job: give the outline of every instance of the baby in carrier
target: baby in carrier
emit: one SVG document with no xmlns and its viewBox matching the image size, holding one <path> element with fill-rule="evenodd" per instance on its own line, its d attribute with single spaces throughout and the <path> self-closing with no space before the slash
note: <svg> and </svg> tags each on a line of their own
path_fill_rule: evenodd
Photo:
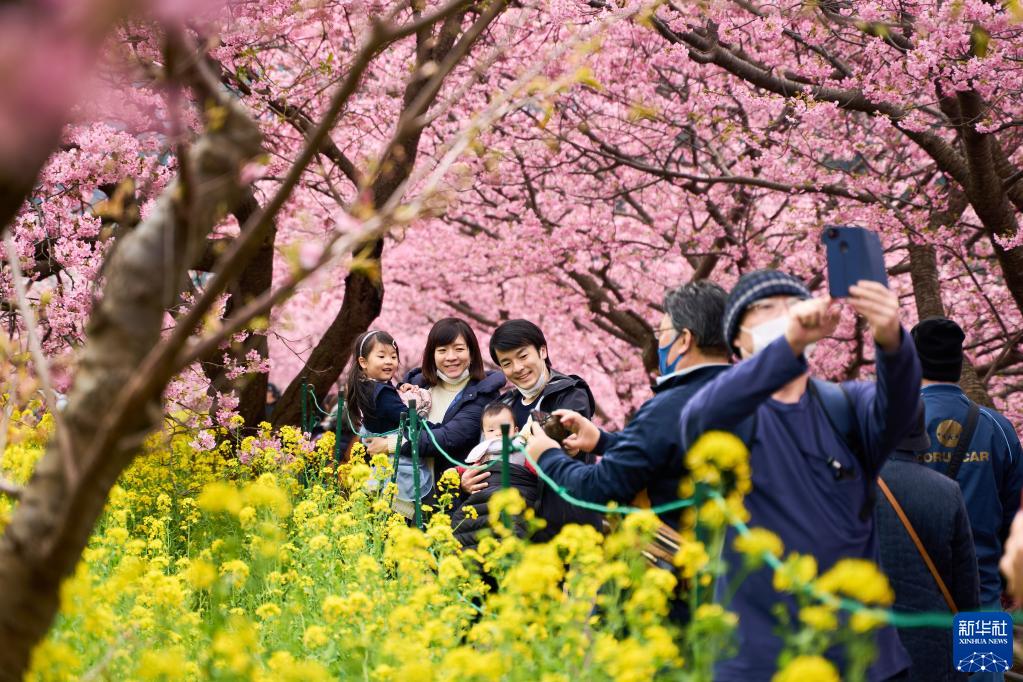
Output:
<svg viewBox="0 0 1023 682">
<path fill-rule="evenodd" d="M 469 454 L 466 459 L 467 465 L 474 467 L 490 466 L 491 475 L 485 480 L 486 487 L 465 497 L 451 514 L 452 526 L 455 536 L 465 548 L 476 548 L 482 531 L 489 529 L 489 517 L 488 504 L 492 495 L 501 488 L 501 460 L 502 438 L 501 426 L 507 424 L 511 432 L 515 430 L 514 414 L 509 406 L 495 401 L 485 407 L 482 416 L 483 440 Z M 534 507 L 538 496 L 537 477 L 526 467 L 525 456 L 521 451 L 512 450 L 509 457 L 509 485 L 518 490 L 530 508 Z M 465 467 L 458 467 L 460 475 L 465 471 Z M 515 531 L 524 533 L 517 523 Z"/>
</svg>

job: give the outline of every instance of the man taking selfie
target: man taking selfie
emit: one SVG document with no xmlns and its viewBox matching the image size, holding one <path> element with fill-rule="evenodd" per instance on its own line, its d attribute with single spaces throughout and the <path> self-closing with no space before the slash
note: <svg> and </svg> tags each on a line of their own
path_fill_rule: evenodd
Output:
<svg viewBox="0 0 1023 682">
<path fill-rule="evenodd" d="M 690 447 L 705 431 L 724 430 L 738 434 L 749 447 L 753 489 L 745 500 L 752 526 L 761 526 L 778 534 L 788 551 L 814 556 L 822 573 L 842 558 L 880 559 L 872 511 L 874 482 L 885 459 L 912 426 L 919 399 L 921 372 L 911 336 L 901 328 L 897 296 L 880 283 L 862 280 L 850 288 L 847 302 L 867 323 L 875 341 L 876 382 L 845 382 L 839 386 L 811 378 L 806 359 L 816 343 L 834 332 L 841 316 L 836 300 L 812 297 L 802 281 L 784 272 L 764 270 L 743 275 L 730 293 L 724 316 L 724 338 L 741 362 L 717 376 L 694 396 L 681 415 L 682 438 Z M 749 574 L 737 587 L 731 608 L 739 615 L 737 656 L 718 665 L 714 680 L 770 680 L 775 671 L 782 642 L 775 633 L 780 625 L 773 612 L 777 605 L 784 605 L 793 623 L 799 621 L 795 598 L 774 591 L 770 568 Z M 876 633 L 877 657 L 867 676 L 871 680 L 885 680 L 902 672 L 910 662 L 893 629 L 887 626 Z M 725 556 L 730 573 L 718 585 L 724 595 L 744 562 L 732 549 L 733 530 L 726 542 Z M 843 651 L 828 656 L 843 670 Z"/>
</svg>

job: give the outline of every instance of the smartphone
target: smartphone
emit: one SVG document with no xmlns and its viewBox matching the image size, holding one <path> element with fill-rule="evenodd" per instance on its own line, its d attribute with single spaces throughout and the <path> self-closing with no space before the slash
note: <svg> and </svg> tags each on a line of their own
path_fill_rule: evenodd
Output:
<svg viewBox="0 0 1023 682">
<path fill-rule="evenodd" d="M 825 244 L 827 257 L 829 292 L 833 298 L 849 297 L 849 287 L 861 280 L 875 281 L 887 286 L 887 276 L 882 245 L 877 234 L 865 228 L 856 226 L 826 225 L 822 235 L 822 240 Z"/>
</svg>

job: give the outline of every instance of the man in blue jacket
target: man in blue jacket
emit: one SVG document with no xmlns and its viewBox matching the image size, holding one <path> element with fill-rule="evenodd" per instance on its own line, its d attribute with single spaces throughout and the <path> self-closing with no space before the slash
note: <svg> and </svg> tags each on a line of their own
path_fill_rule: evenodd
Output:
<svg viewBox="0 0 1023 682">
<path fill-rule="evenodd" d="M 1015 430 L 1005 417 L 993 409 L 978 407 L 973 434 L 966 447 L 956 477 L 966 502 L 973 534 L 981 583 L 981 604 L 987 608 L 999 608 L 1002 585 L 998 567 L 1003 544 L 1014 516 L 1020 505 L 1020 495 L 1023 488 L 1023 451 Z M 940 316 L 919 322 L 912 331 L 923 372 L 923 398 L 931 447 L 917 457 L 922 463 L 942 473 L 949 474 L 949 463 L 967 423 L 971 402 L 958 385 L 962 369 L 964 332 L 954 321 Z"/>
<path fill-rule="evenodd" d="M 685 470 L 680 431 L 670 427 L 686 403 L 699 388 L 728 367 L 728 351 L 722 336 L 722 318 L 727 295 L 719 285 L 700 280 L 668 291 L 664 298 L 665 313 L 657 330 L 660 375 L 653 389 L 655 395 L 642 405 L 626 427 L 615 434 L 603 431 L 577 412 L 561 410 L 555 412 L 573 432 L 564 442 L 566 448 L 604 455 L 596 465 L 588 466 L 569 456 L 548 438 L 530 437 L 528 449 L 543 471 L 575 497 L 597 503 L 616 502 L 628 504 L 645 488 L 653 506 L 678 499 L 679 484 Z M 662 514 L 662 521 L 678 529 L 680 512 Z"/>
<path fill-rule="evenodd" d="M 836 329 L 841 315 L 831 298 L 813 298 L 801 280 L 782 272 L 765 270 L 744 274 L 730 293 L 724 317 L 724 338 L 743 360 L 710 381 L 689 401 L 680 418 L 685 443 L 692 444 L 703 433 L 715 429 L 736 432 L 749 446 L 752 489 L 745 501 L 751 524 L 776 532 L 788 550 L 814 556 L 822 573 L 844 558 L 880 559 L 873 515 L 873 484 L 884 461 L 910 428 L 919 400 L 920 370 L 912 340 L 900 325 L 898 297 L 879 283 L 862 281 L 850 288 L 849 304 L 868 324 L 876 344 L 877 382 L 843 382 L 839 401 L 857 435 L 855 446 L 847 433 L 839 432 L 832 397 L 838 387 L 811 381 L 805 353 Z M 776 670 L 782 646 L 774 609 L 782 605 L 794 623 L 798 619 L 795 598 L 775 592 L 769 568 L 753 572 L 737 586 L 730 585 L 744 564 L 732 547 L 735 532 L 730 530 L 725 552 L 729 572 L 718 586 L 723 596 L 735 588 L 731 606 L 738 616 L 738 656 L 717 665 L 715 681 L 770 680 Z M 886 680 L 909 667 L 909 658 L 892 627 L 876 631 L 877 658 L 867 674 L 870 680 Z M 844 651 L 827 653 L 840 669 L 844 669 Z"/>
</svg>

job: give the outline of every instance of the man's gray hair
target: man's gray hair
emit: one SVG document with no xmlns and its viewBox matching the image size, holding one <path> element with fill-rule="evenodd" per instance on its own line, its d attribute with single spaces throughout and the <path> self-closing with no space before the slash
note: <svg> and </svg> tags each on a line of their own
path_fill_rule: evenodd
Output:
<svg viewBox="0 0 1023 682">
<path fill-rule="evenodd" d="M 698 280 L 667 291 L 664 296 L 664 309 L 671 319 L 672 325 L 679 332 L 687 328 L 694 337 L 695 344 L 701 351 L 727 355 L 729 351 L 724 339 L 722 326 L 727 294 L 723 288 L 707 280 Z"/>
</svg>

